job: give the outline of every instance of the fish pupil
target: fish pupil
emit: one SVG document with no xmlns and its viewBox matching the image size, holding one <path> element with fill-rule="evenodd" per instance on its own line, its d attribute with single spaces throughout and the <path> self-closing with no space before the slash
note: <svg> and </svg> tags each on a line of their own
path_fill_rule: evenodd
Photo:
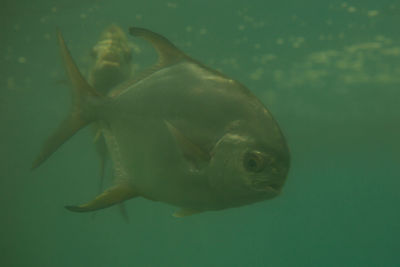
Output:
<svg viewBox="0 0 400 267">
<path fill-rule="evenodd" d="M 257 165 L 257 163 L 254 159 L 250 159 L 248 163 L 248 167 L 251 169 L 256 169 Z"/>
<path fill-rule="evenodd" d="M 260 155 L 259 155 L 255 153 L 249 153 L 245 155 L 244 163 L 244 167 L 247 171 L 252 172 L 258 172 L 262 170 L 263 168 L 263 160 Z"/>
</svg>

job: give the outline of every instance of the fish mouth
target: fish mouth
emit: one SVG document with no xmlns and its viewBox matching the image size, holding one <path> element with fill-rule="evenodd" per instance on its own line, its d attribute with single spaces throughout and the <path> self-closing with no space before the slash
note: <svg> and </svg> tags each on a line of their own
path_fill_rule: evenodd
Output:
<svg viewBox="0 0 400 267">
<path fill-rule="evenodd" d="M 119 64 L 129 61 L 129 53 L 124 52 L 123 48 L 120 47 L 115 45 L 100 45 L 98 44 L 93 50 L 93 57 L 96 59 L 97 63 L 102 62 L 100 63 Z"/>
<path fill-rule="evenodd" d="M 121 60 L 121 56 L 122 55 L 111 52 L 108 52 L 110 53 L 104 53 L 100 58 L 99 56 L 100 60 L 101 60 L 105 62 L 112 62 L 117 63 L 123 61 Z"/>
<path fill-rule="evenodd" d="M 271 183 L 271 181 L 265 180 L 256 180 L 251 183 L 250 187 L 254 190 L 258 192 L 264 192 L 269 193 L 275 196 L 279 194 L 280 192 L 281 185 L 280 185 L 277 183 Z"/>
<path fill-rule="evenodd" d="M 108 60 L 106 60 L 103 59 L 98 61 L 95 67 L 98 69 L 104 70 L 103 69 L 107 70 L 111 68 L 120 68 L 121 66 L 120 62 L 116 61 Z"/>
</svg>

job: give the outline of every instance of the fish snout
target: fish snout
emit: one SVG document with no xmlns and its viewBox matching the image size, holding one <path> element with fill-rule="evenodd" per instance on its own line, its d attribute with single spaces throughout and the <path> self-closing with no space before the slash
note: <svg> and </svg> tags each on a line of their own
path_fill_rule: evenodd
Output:
<svg viewBox="0 0 400 267">
<path fill-rule="evenodd" d="M 284 168 L 281 168 L 277 163 L 273 163 L 268 166 L 261 172 L 255 175 L 249 177 L 250 182 L 249 185 L 253 190 L 261 192 L 267 192 L 275 196 L 279 194 L 284 184 L 285 180 L 285 173 Z"/>
<path fill-rule="evenodd" d="M 267 193 L 273 197 L 279 195 L 280 192 L 283 185 L 274 179 L 262 178 L 264 179 L 252 179 L 250 184 L 249 185 L 252 190 L 259 192 L 263 192 Z"/>
</svg>

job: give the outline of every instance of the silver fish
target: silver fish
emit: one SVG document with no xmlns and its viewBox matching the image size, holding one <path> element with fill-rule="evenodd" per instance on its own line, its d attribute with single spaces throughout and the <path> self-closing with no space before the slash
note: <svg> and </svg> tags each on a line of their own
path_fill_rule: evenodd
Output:
<svg viewBox="0 0 400 267">
<path fill-rule="evenodd" d="M 71 211 L 80 212 L 92 211 L 108 207 L 134 197 L 143 197 L 147 199 L 168 203 L 182 208 L 174 214 L 178 218 L 206 211 L 236 207 L 276 197 L 280 193 L 288 174 L 290 162 L 289 149 L 280 128 L 268 110 L 245 86 L 189 57 L 162 36 L 146 29 L 132 27 L 129 32 L 134 36 L 139 36 L 150 42 L 158 53 L 159 59 L 156 64 L 122 88 L 116 88 L 110 96 L 104 96 L 86 82 L 76 66 L 59 31 L 57 35 L 67 72 L 72 84 L 73 107 L 70 113 L 55 132 L 45 143 L 41 152 L 32 165 L 37 168 L 69 138 L 82 128 L 94 122 L 101 125 L 113 165 L 115 185 L 84 205 L 65 207 Z"/>
</svg>

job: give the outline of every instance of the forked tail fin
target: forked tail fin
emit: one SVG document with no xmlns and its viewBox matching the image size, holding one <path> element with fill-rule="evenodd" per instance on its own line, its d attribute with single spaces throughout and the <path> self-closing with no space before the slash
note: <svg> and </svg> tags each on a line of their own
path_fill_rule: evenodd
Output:
<svg viewBox="0 0 400 267">
<path fill-rule="evenodd" d="M 53 134 L 47 139 L 42 148 L 40 153 L 34 161 L 32 165 L 32 169 L 36 168 L 49 158 L 58 148 L 78 131 L 96 119 L 95 110 L 96 103 L 99 103 L 103 97 L 92 87 L 87 82 L 80 72 L 69 52 L 61 33 L 59 29 L 57 29 L 57 37 L 62 57 L 68 77 L 72 85 L 72 107 L 67 117 L 59 126 Z"/>
</svg>

